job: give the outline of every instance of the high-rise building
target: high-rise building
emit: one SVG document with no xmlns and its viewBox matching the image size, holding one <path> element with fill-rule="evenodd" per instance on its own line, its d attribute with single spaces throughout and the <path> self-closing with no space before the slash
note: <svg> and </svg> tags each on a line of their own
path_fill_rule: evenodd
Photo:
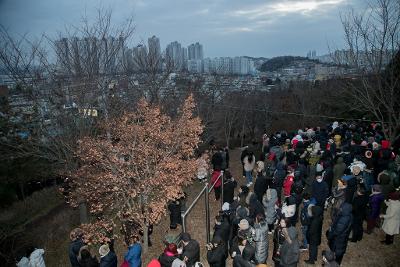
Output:
<svg viewBox="0 0 400 267">
<path fill-rule="evenodd" d="M 132 54 L 133 60 L 133 71 L 136 72 L 141 72 L 146 71 L 147 65 L 147 55 L 148 55 L 146 46 L 141 44 L 140 44 L 133 48 L 133 56 Z"/>
<path fill-rule="evenodd" d="M 167 68 L 171 69 L 175 71 L 181 71 L 185 69 L 186 69 L 186 65 L 187 51 L 186 49 L 182 47 L 180 43 L 176 41 L 175 41 L 167 45 L 166 52 L 166 60 Z"/>
<path fill-rule="evenodd" d="M 197 42 L 194 44 L 189 45 L 188 50 L 188 59 L 191 60 L 202 60 L 203 58 L 203 46 L 198 42 Z"/>
<path fill-rule="evenodd" d="M 152 38 L 148 38 L 148 63 L 150 68 L 155 68 L 153 69 L 161 70 L 162 64 L 161 56 L 161 52 L 160 39 L 155 36 L 150 37 Z"/>
</svg>

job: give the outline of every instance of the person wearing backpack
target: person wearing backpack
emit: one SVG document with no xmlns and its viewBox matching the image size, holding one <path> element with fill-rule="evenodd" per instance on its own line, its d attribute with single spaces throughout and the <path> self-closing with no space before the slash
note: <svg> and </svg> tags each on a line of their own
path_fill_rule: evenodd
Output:
<svg viewBox="0 0 400 267">
<path fill-rule="evenodd" d="M 311 205 L 315 205 L 315 201 L 310 199 L 310 194 L 306 193 L 305 193 L 303 197 L 303 206 L 300 213 L 301 228 L 302 232 L 303 240 L 302 245 L 301 245 L 299 250 L 304 251 L 308 250 L 308 241 L 307 236 L 308 228 L 311 222 L 311 219 L 308 213 L 308 207 Z"/>
</svg>

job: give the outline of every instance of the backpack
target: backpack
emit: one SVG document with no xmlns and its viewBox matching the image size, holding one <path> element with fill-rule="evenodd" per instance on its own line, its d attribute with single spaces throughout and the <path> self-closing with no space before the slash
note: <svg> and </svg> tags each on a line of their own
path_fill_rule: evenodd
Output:
<svg viewBox="0 0 400 267">
<path fill-rule="evenodd" d="M 303 206 L 303 207 L 300 214 L 300 219 L 301 223 L 303 226 L 310 225 L 311 221 L 311 219 L 308 213 L 308 206 L 310 205 L 309 203 L 305 206 Z"/>
</svg>

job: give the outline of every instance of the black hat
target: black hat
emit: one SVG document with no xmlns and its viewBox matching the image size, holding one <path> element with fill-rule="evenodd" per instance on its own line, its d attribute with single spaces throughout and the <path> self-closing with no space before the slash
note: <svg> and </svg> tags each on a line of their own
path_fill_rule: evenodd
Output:
<svg viewBox="0 0 400 267">
<path fill-rule="evenodd" d="M 181 239 L 183 240 L 181 241 L 187 242 L 191 240 L 191 237 L 189 233 L 182 233 Z"/>
</svg>

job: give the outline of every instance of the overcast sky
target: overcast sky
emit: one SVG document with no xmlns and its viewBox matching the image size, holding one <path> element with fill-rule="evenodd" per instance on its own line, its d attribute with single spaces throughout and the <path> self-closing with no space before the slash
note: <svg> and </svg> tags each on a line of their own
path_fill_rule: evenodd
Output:
<svg viewBox="0 0 400 267">
<path fill-rule="evenodd" d="M 80 0 L 0 0 L 0 23 L 14 34 L 21 34 L 28 33 L 30 37 L 39 36 L 43 33 L 55 36 L 58 31 L 63 31 L 66 25 L 78 25 L 84 13 L 92 17 L 98 7 L 112 8 L 115 23 L 119 23 L 128 16 L 133 16 L 136 27 L 133 44 L 146 39 L 154 34 L 160 38 L 162 49 L 170 42 L 176 40 L 186 46 L 197 41 L 203 44 L 205 57 L 230 56 L 238 56 L 242 55 L 271 57 L 282 55 L 298 55 L 305 56 L 309 50 L 316 50 L 318 55 L 327 53 L 329 45 L 335 47 L 342 47 L 343 33 L 339 15 L 353 7 L 357 10 L 362 10 L 364 0 L 220 0 Z"/>
</svg>

